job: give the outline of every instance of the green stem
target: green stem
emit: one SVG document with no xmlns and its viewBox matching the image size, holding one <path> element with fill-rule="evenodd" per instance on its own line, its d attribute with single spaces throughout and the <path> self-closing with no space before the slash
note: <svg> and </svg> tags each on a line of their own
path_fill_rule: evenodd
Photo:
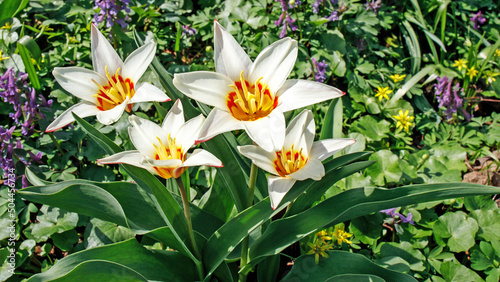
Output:
<svg viewBox="0 0 500 282">
<path fill-rule="evenodd" d="M 205 275 L 201 261 L 201 256 L 197 244 L 195 240 L 192 226 L 190 210 L 189 205 L 190 201 L 189 200 L 183 183 L 181 177 L 175 178 L 177 183 L 182 200 L 183 203 L 184 213 L 186 220 L 188 231 L 189 239 L 193 249 L 194 255 L 197 259 L 195 262 L 200 280 L 203 280 Z"/>
<path fill-rule="evenodd" d="M 60 152 L 61 156 L 64 156 L 64 152 L 61 147 L 59 143 L 57 141 L 52 132 L 49 132 L 48 134 L 54 144 L 59 152 Z"/>
<path fill-rule="evenodd" d="M 247 208 L 251 206 L 252 206 L 253 202 L 255 189 L 256 185 L 255 186 L 258 173 L 258 169 L 256 165 L 252 163 L 250 174 L 248 194 L 247 201 Z M 249 239 L 249 236 L 247 236 L 243 239 L 241 247 L 241 258 L 240 269 L 244 268 L 248 262 Z M 247 275 L 248 274 L 240 273 L 239 276 L 239 281 L 242 282 L 246 281 Z"/>
</svg>

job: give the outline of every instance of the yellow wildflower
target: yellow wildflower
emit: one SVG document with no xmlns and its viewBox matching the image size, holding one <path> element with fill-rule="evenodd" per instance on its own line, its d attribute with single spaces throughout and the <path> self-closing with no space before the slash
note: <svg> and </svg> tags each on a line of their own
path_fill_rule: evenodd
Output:
<svg viewBox="0 0 500 282">
<path fill-rule="evenodd" d="M 11 29 L 13 25 L 8 22 L 6 22 L 4 26 L 0 27 L 0 29 L 4 29 L 9 30 Z"/>
<path fill-rule="evenodd" d="M 346 243 L 350 244 L 353 242 L 347 239 L 347 238 L 351 237 L 353 234 L 346 232 L 345 232 L 344 228 L 345 228 L 343 224 L 340 224 L 335 226 L 335 230 L 332 234 L 332 237 L 334 237 L 337 239 L 337 243 L 341 246 L 342 242 L 346 242 Z"/>
<path fill-rule="evenodd" d="M 500 57 L 500 49 L 496 49 L 495 52 L 495 56 Z"/>
<path fill-rule="evenodd" d="M 0 61 L 7 59 L 11 58 L 9 57 L 4 57 L 2 56 L 2 52 L 0 49 Z"/>
<path fill-rule="evenodd" d="M 462 70 L 462 68 L 467 69 L 467 65 L 465 65 L 469 62 L 468 61 L 463 59 L 458 59 L 460 60 L 455 60 L 453 65 L 452 63 L 452 67 L 457 67 L 460 72 Z"/>
<path fill-rule="evenodd" d="M 329 257 L 327 251 L 333 249 L 333 244 L 327 244 L 323 242 L 320 240 L 316 240 L 315 244 L 313 244 L 309 242 L 308 245 L 311 249 L 306 254 L 311 255 L 309 254 L 314 254 L 315 256 L 315 261 L 317 265 L 319 262 L 319 257 L 321 256 L 327 258 Z"/>
<path fill-rule="evenodd" d="M 386 41 L 386 47 L 393 46 L 391 47 L 397 48 L 398 46 L 397 41 L 397 37 L 396 35 L 392 35 L 392 36 L 387 38 Z"/>
<path fill-rule="evenodd" d="M 406 76 L 405 74 L 401 75 L 397 74 L 395 74 L 388 77 L 390 78 L 395 82 L 393 83 L 397 83 L 404 80 Z"/>
<path fill-rule="evenodd" d="M 383 87 L 385 88 L 377 87 L 377 92 L 374 96 L 379 98 L 379 101 L 382 101 L 383 97 L 384 98 L 388 100 L 389 100 L 389 98 L 388 94 L 392 93 L 393 91 L 388 88 L 390 87 Z"/>
<path fill-rule="evenodd" d="M 487 84 L 490 84 L 492 83 L 497 80 L 493 77 L 500 75 L 500 73 L 499 72 L 495 72 L 492 70 L 490 70 L 484 74 L 483 77 L 486 81 Z"/>
<path fill-rule="evenodd" d="M 410 126 L 414 125 L 413 124 L 412 122 L 414 118 L 413 116 L 409 116 L 409 110 L 406 110 L 403 114 L 402 110 L 399 110 L 399 115 L 395 116 L 393 116 L 397 121 L 396 127 L 399 129 L 403 130 L 404 129 L 408 134 Z"/>
<path fill-rule="evenodd" d="M 475 67 L 473 66 L 467 70 L 467 76 L 468 74 L 471 80 L 472 80 L 473 77 L 477 76 L 477 75 L 479 71 L 475 69 Z"/>
<path fill-rule="evenodd" d="M 317 232 L 316 235 L 317 240 L 324 241 L 322 242 L 331 241 L 332 239 L 332 237 L 327 235 L 329 233 L 324 230 L 321 231 Z"/>
</svg>

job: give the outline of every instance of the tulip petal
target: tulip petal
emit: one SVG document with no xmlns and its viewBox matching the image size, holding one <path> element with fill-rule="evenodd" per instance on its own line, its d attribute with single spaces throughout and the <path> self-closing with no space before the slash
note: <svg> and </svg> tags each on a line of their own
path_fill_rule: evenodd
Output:
<svg viewBox="0 0 500 282">
<path fill-rule="evenodd" d="M 189 120 L 181 126 L 175 136 L 177 142 L 182 145 L 184 151 L 187 151 L 190 147 L 194 145 L 198 137 L 201 128 L 205 120 L 204 116 L 200 114 L 196 117 Z"/>
<path fill-rule="evenodd" d="M 225 30 L 217 21 L 214 21 L 214 60 L 216 72 L 224 75 L 233 81 L 238 81 L 240 76 L 241 70 L 248 74 L 251 66 L 252 66 L 252 62 L 247 54 L 230 33 Z"/>
<path fill-rule="evenodd" d="M 343 96 L 345 93 L 334 87 L 321 83 L 303 80 L 287 80 L 282 86 L 276 95 L 278 96 L 279 104 L 275 110 L 278 109 L 282 112 L 285 112 L 314 104 Z"/>
<path fill-rule="evenodd" d="M 73 112 L 78 116 L 82 118 L 90 116 L 94 116 L 100 112 L 94 104 L 87 102 L 81 102 L 70 107 L 58 117 L 47 127 L 46 132 L 52 132 L 61 128 L 73 122 L 74 119 L 71 113 Z"/>
<path fill-rule="evenodd" d="M 211 153 L 205 150 L 201 149 L 195 149 L 191 155 L 180 165 L 178 169 L 184 167 L 202 166 L 221 167 L 223 166 L 222 162 L 215 156 Z"/>
<path fill-rule="evenodd" d="M 317 181 L 322 179 L 321 178 L 325 175 L 325 170 L 323 164 L 317 159 L 309 158 L 309 159 L 305 165 L 301 168 L 295 172 L 287 175 L 289 177 L 298 180 L 304 180 L 310 178 Z"/>
<path fill-rule="evenodd" d="M 196 71 L 198 72 L 183 73 L 174 75 L 173 83 L 176 87 L 179 90 L 187 96 L 202 103 L 213 106 L 220 109 L 226 110 L 228 109 L 226 99 L 227 95 L 234 90 L 228 86 L 234 84 L 234 82 L 224 75 L 219 73 L 204 71 Z"/>
<path fill-rule="evenodd" d="M 357 141 L 353 139 L 349 139 L 327 139 L 314 142 L 311 149 L 310 154 L 310 158 L 318 159 L 322 161 L 331 156 L 342 149 L 355 143 Z"/>
<path fill-rule="evenodd" d="M 291 121 L 286 130 L 286 135 L 283 147 L 288 150 L 293 145 L 296 150 L 303 149 L 304 152 L 308 153 L 310 150 L 314 140 L 315 132 L 315 126 L 313 114 L 310 110 L 304 110 Z"/>
<path fill-rule="evenodd" d="M 183 112 L 183 107 L 181 102 L 179 98 L 171 108 L 167 114 L 162 124 L 162 128 L 166 133 L 167 135 L 170 134 L 174 135 L 174 137 L 177 136 L 177 133 L 181 127 L 185 122 L 185 120 Z"/>
<path fill-rule="evenodd" d="M 129 136 L 131 141 L 134 145 L 136 149 L 140 151 L 142 155 L 146 156 L 150 158 L 154 158 L 155 154 L 155 149 L 153 145 L 159 143 L 156 137 L 158 137 L 163 141 L 168 140 L 168 134 L 163 130 L 155 123 L 151 121 L 135 116 L 130 116 L 129 120 L 132 126 L 133 127 L 129 127 Z"/>
<path fill-rule="evenodd" d="M 119 68 L 122 67 L 123 63 L 121 59 L 117 53 L 108 41 L 97 28 L 93 23 L 91 26 L 91 46 L 92 62 L 94 70 L 100 74 L 106 77 L 106 65 L 107 67 L 107 71 L 113 76 Z"/>
<path fill-rule="evenodd" d="M 255 143 L 261 147 L 266 151 L 270 152 L 272 151 L 281 150 L 284 142 L 285 134 L 285 122 L 284 115 L 278 111 L 274 111 L 266 117 L 253 121 L 243 121 L 246 131 L 248 135 Z"/>
<path fill-rule="evenodd" d="M 238 146 L 238 151 L 244 156 L 252 160 L 255 165 L 268 172 L 275 175 L 279 175 L 275 167 L 274 162 L 277 158 L 276 153 L 274 152 L 268 152 L 262 149 L 261 147 L 253 145 L 247 145 L 245 146 Z"/>
<path fill-rule="evenodd" d="M 155 86 L 149 83 L 141 83 L 136 89 L 134 96 L 130 99 L 129 104 L 132 104 L 142 102 L 149 102 L 153 101 L 158 102 L 163 102 L 170 101 L 170 98 L 161 90 Z"/>
<path fill-rule="evenodd" d="M 290 178 L 286 178 L 275 176 L 270 175 L 268 179 L 268 188 L 271 205 L 271 206 L 273 210 L 277 208 L 279 204 L 285 195 L 292 187 L 296 181 L 295 179 Z"/>
<path fill-rule="evenodd" d="M 144 157 L 142 163 L 144 165 L 149 165 L 153 167 L 166 168 L 176 168 L 182 165 L 182 161 L 178 159 L 157 160 L 147 157 Z"/>
<path fill-rule="evenodd" d="M 123 64 L 123 68 L 121 70 L 121 75 L 125 78 L 130 78 L 135 84 L 140 79 L 150 64 L 154 57 L 156 50 L 156 44 L 151 41 L 150 42 L 140 47 L 132 52 L 125 60 Z"/>
<path fill-rule="evenodd" d="M 129 101 L 129 100 L 128 96 L 122 103 L 116 106 L 112 109 L 105 111 L 100 111 L 96 116 L 98 121 L 103 124 L 108 125 L 113 123 L 117 121 L 121 116 L 125 110 L 126 107 Z"/>
<path fill-rule="evenodd" d="M 229 113 L 225 111 L 214 108 L 207 117 L 200 131 L 198 138 L 197 143 L 203 142 L 208 140 L 219 134 L 230 131 L 244 129 L 244 125 L 241 121 L 237 120 Z"/>
<path fill-rule="evenodd" d="M 97 94 L 100 88 L 95 84 L 106 85 L 107 83 L 107 79 L 98 73 L 93 71 L 78 67 L 63 67 L 65 68 L 56 67 L 52 72 L 56 80 L 61 86 L 64 89 L 73 95 L 79 98 L 92 103 L 97 103 L 97 98 L 92 96 Z"/>
<path fill-rule="evenodd" d="M 102 159 L 97 159 L 97 163 L 101 165 L 106 164 L 127 164 L 142 168 L 154 173 L 154 171 L 151 166 L 146 164 L 146 165 L 142 163 L 142 161 L 144 157 L 139 151 L 135 150 L 131 151 L 124 151 L 110 156 Z"/>
<path fill-rule="evenodd" d="M 298 52 L 297 41 L 287 38 L 285 38 L 275 42 L 264 49 L 257 57 L 250 71 L 250 81 L 253 82 L 263 76 L 263 82 L 267 83 L 272 93 L 277 93 L 280 88 L 286 80 L 292 70 L 296 60 Z"/>
</svg>

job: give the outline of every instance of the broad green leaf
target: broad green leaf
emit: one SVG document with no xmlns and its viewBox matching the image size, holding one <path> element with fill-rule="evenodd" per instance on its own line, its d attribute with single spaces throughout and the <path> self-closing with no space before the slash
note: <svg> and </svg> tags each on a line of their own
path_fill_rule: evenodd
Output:
<svg viewBox="0 0 500 282">
<path fill-rule="evenodd" d="M 342 251 L 328 251 L 329 258 L 320 259 L 318 264 L 315 263 L 315 259 L 313 255 L 304 255 L 296 259 L 292 268 L 286 277 L 282 280 L 283 282 L 292 281 L 370 281 L 368 280 L 356 280 L 342 280 L 338 275 L 353 274 L 360 274 L 373 275 L 382 278 L 382 281 L 395 282 L 403 282 L 418 281 L 408 275 L 384 268 L 371 261 L 363 255 Z M 336 279 L 330 279 L 334 277 L 339 277 Z M 372 280 L 376 282 L 381 280 Z"/>
<path fill-rule="evenodd" d="M 471 212 L 470 216 L 476 220 L 479 226 L 478 236 L 483 239 L 487 241 L 500 240 L 500 211 L 497 206 L 495 209 L 485 209 L 475 210 Z M 494 201 L 490 199 L 491 203 L 495 203 Z"/>
<path fill-rule="evenodd" d="M 471 253 L 470 261 L 472 262 L 471 267 L 475 270 L 485 270 L 490 267 L 495 267 L 495 261 L 494 263 L 495 256 L 493 248 L 488 242 L 482 241 L 480 243 L 480 247 L 479 249 L 475 247 L 474 248 Z"/>
<path fill-rule="evenodd" d="M 71 212 L 66 211 L 61 209 L 57 207 L 51 207 L 44 205 L 40 210 L 41 214 L 37 218 L 38 222 L 34 224 L 31 234 L 35 237 L 36 241 L 39 242 L 48 240 L 49 236 L 55 233 L 61 233 L 65 231 L 70 230 L 76 227 L 78 220 L 78 214 Z"/>
<path fill-rule="evenodd" d="M 28 50 L 22 43 L 18 42 L 17 44 L 17 48 L 21 57 L 27 73 L 29 77 L 31 84 L 35 89 L 39 90 L 41 87 L 35 68 L 32 61 L 31 62 L 31 57 L 29 52 Z"/>
<path fill-rule="evenodd" d="M 125 227 L 106 221 L 101 220 L 93 217 L 87 225 L 85 231 L 85 236 L 86 240 L 84 242 L 85 248 L 87 249 L 119 242 L 133 238 L 135 235 L 131 230 Z"/>
<path fill-rule="evenodd" d="M 85 280 L 92 281 L 106 281 L 98 277 L 112 277 L 113 274 L 119 277 L 119 282 L 123 279 L 136 280 L 141 276 L 145 279 L 139 281 L 196 281 L 196 271 L 193 263 L 187 258 L 178 252 L 166 251 L 147 250 L 134 239 L 82 251 L 69 255 L 59 261 L 47 271 L 33 276 L 27 280 L 31 282 L 40 281 L 74 281 L 85 277 Z M 91 276 L 96 273 L 102 276 Z M 93 277 L 98 280 L 93 280 L 88 277 Z M 92 265 L 85 265 L 88 263 Z"/>
<path fill-rule="evenodd" d="M 266 258 L 259 263 L 257 269 L 257 281 L 262 282 L 272 281 L 276 281 L 278 277 L 280 266 L 280 255 L 274 255 L 276 256 L 271 256 Z"/>
<path fill-rule="evenodd" d="M 359 282 L 382 282 L 387 281 L 379 277 L 374 275 L 364 274 L 343 274 L 341 275 L 337 275 L 330 278 L 324 281 L 333 282 L 350 282 L 354 281 Z"/>
<path fill-rule="evenodd" d="M 291 244 L 327 225 L 334 225 L 367 214 L 389 208 L 443 199 L 474 195 L 500 193 L 500 188 L 466 183 L 446 183 L 442 184 L 422 185 L 410 185 L 391 189 L 375 188 L 361 188 L 351 189 L 334 196 L 303 212 L 293 216 L 274 221 L 270 224 L 260 238 L 251 245 L 249 254 L 250 258 L 249 266 L 244 270 L 247 271 L 261 259 L 266 256 L 277 254 Z"/>
<path fill-rule="evenodd" d="M 390 131 L 390 123 L 385 120 L 376 120 L 372 115 L 367 115 L 360 118 L 356 121 L 353 124 L 354 129 L 360 133 L 371 139 L 375 141 L 379 141 L 383 139 L 383 138 L 387 138 Z"/>
<path fill-rule="evenodd" d="M 410 23 L 406 20 L 404 20 L 402 26 L 401 30 L 410 54 L 412 66 L 412 72 L 413 74 L 417 73 L 420 69 L 421 61 L 421 54 L 419 40 L 413 28 Z"/>
<path fill-rule="evenodd" d="M 51 238 L 53 242 L 53 244 L 63 251 L 71 251 L 73 248 L 75 244 L 77 244 L 80 238 L 77 233 L 75 229 L 70 229 L 70 230 L 60 233 L 55 233 L 51 235 Z"/>
<path fill-rule="evenodd" d="M 379 186 L 385 186 L 391 183 L 397 183 L 401 180 L 402 173 L 401 169 L 399 165 L 399 159 L 397 155 L 388 150 L 380 150 L 370 156 L 370 160 L 376 161 L 374 162 L 376 163 L 366 169 L 366 175 L 370 176 L 373 183 Z"/>
<path fill-rule="evenodd" d="M 374 213 L 376 214 L 362 216 L 354 219 L 350 221 L 349 229 L 356 239 L 360 240 L 363 244 L 373 245 L 381 237 L 383 228 L 381 222 L 383 221 L 383 217 L 381 213 Z"/>
<path fill-rule="evenodd" d="M 0 3 L 0 22 L 1 22 L 6 19 L 15 17 L 15 15 L 23 9 L 28 4 L 29 0 L 5 0 Z"/>
<path fill-rule="evenodd" d="M 424 263 L 426 258 L 421 252 L 413 247 L 411 243 L 404 241 L 400 243 L 388 242 L 383 242 L 377 246 L 378 251 L 381 257 L 399 257 L 406 261 L 409 265 L 411 270 L 416 271 L 424 271 L 425 269 Z"/>
<path fill-rule="evenodd" d="M 33 58 L 34 59 L 38 62 L 40 61 L 41 57 L 41 51 L 38 45 L 32 38 L 28 36 L 23 36 L 18 42 L 24 46 L 30 53 Z"/>
<path fill-rule="evenodd" d="M 464 281 L 477 282 L 484 281 L 479 275 L 470 269 L 463 265 L 455 261 L 446 261 L 441 264 L 441 268 L 440 272 L 443 277 L 446 281 Z"/>
<path fill-rule="evenodd" d="M 61 182 L 45 186 L 36 186 L 23 189 L 17 192 L 23 197 L 28 200 L 35 202 L 43 203 L 51 206 L 58 207 L 84 215 L 97 218 L 111 222 L 119 225 L 128 227 L 137 234 L 143 233 L 165 225 L 149 196 L 146 192 L 135 184 L 124 182 L 113 182 L 107 183 L 93 182 L 85 180 L 73 180 L 69 181 Z"/>
<path fill-rule="evenodd" d="M 434 224 L 433 229 L 434 235 L 440 238 L 449 238 L 447 244 L 451 251 L 456 252 L 465 252 L 475 245 L 475 236 L 478 230 L 478 224 L 474 218 L 467 216 L 463 211 L 458 211 L 453 213 L 448 212 L 438 218 L 438 221 Z"/>
</svg>

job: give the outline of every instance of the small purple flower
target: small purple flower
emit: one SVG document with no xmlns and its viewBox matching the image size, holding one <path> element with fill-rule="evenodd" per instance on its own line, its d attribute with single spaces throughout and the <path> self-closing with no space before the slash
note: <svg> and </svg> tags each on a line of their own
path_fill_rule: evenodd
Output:
<svg viewBox="0 0 500 282">
<path fill-rule="evenodd" d="M 396 213 L 396 215 L 398 215 L 402 223 L 411 223 L 409 224 L 414 225 L 414 221 L 412 219 L 412 214 L 411 212 L 406 215 L 408 216 L 404 216 L 404 215 L 400 213 Z"/>
<path fill-rule="evenodd" d="M 131 9 L 127 6 L 130 4 L 130 0 L 95 0 L 94 10 L 100 9 L 94 16 L 94 23 L 98 24 L 106 20 L 106 25 L 108 28 L 112 27 L 115 23 L 120 25 L 124 29 L 128 25 L 127 23 L 130 19 L 127 15 L 123 15 L 123 13 L 129 13 Z"/>
<path fill-rule="evenodd" d="M 371 2 L 369 1 L 365 4 L 366 8 L 366 10 L 371 10 L 375 13 L 378 13 L 379 10 L 382 6 L 382 1 L 380 0 L 372 0 Z"/>
<path fill-rule="evenodd" d="M 288 25 L 292 31 L 295 31 L 299 28 L 293 23 L 297 20 L 291 18 L 288 12 L 285 12 L 281 14 L 279 20 L 274 22 L 277 26 L 282 25 L 282 30 L 279 36 L 279 38 L 284 38 L 286 35 Z"/>
<path fill-rule="evenodd" d="M 338 14 L 338 12 L 337 11 L 333 11 L 329 17 L 325 17 L 330 21 L 337 21 L 339 19 Z"/>
<path fill-rule="evenodd" d="M 314 64 L 314 69 L 315 81 L 323 83 L 326 79 L 326 68 L 329 66 L 327 65 L 324 59 L 322 62 L 318 62 L 315 58 L 312 58 L 313 66 Z"/>
<path fill-rule="evenodd" d="M 459 83 L 452 87 L 452 81 L 447 78 L 447 76 L 443 77 L 437 77 L 436 79 L 438 83 L 434 84 L 436 100 L 439 102 L 438 107 L 446 107 L 445 114 L 447 119 L 450 120 L 453 118 L 453 114 L 459 109 L 468 121 L 472 116 L 467 113 L 463 107 L 463 89 L 461 88 Z"/>
<path fill-rule="evenodd" d="M 482 25 L 486 22 L 486 18 L 483 17 L 481 11 L 480 11 L 472 17 L 471 20 L 474 24 L 474 29 L 477 30 L 481 27 L 479 26 Z"/>
<path fill-rule="evenodd" d="M 197 30 L 193 28 L 189 25 L 182 25 L 183 30 L 182 33 L 184 35 L 188 37 L 190 37 L 196 34 L 197 32 Z"/>
<path fill-rule="evenodd" d="M 389 209 L 381 210 L 380 212 L 384 213 L 392 217 L 393 218 L 395 217 L 395 213 L 397 208 L 393 208 Z"/>
</svg>

